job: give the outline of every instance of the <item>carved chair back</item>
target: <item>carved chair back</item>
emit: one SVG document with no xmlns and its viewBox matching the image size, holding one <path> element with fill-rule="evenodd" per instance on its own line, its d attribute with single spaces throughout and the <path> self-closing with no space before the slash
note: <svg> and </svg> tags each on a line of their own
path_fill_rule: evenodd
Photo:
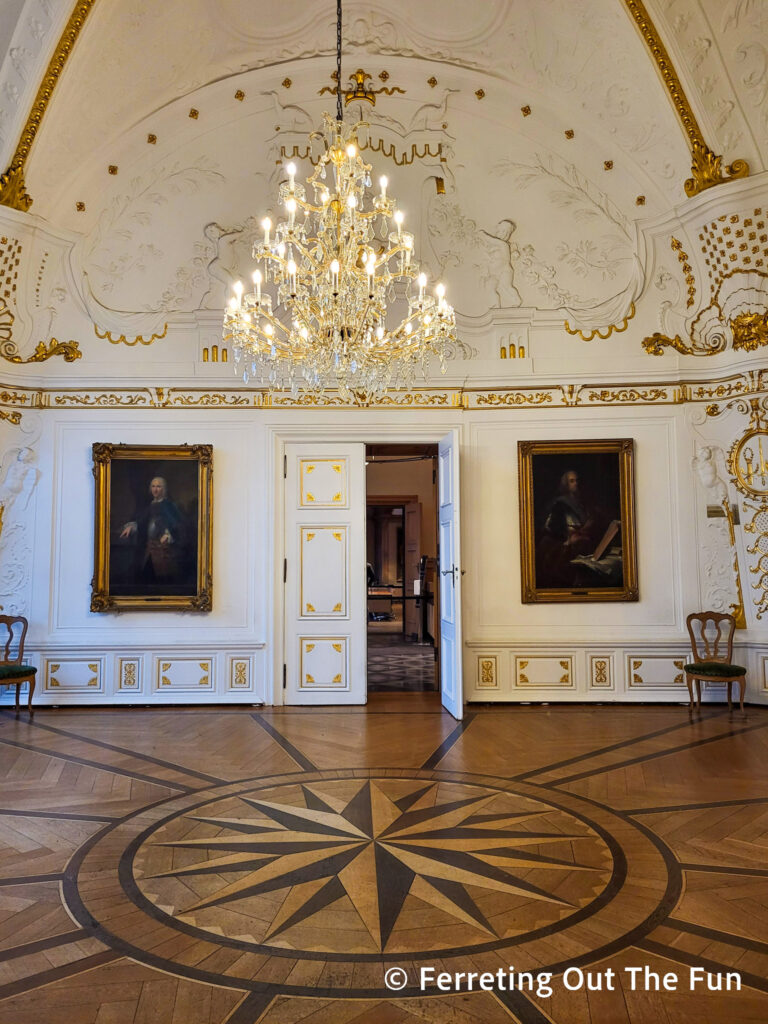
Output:
<svg viewBox="0 0 768 1024">
<path fill-rule="evenodd" d="M 0 615 L 0 644 L 2 644 L 2 664 L 21 664 L 23 660 L 24 641 L 28 627 L 28 620 L 22 616 Z"/>
<path fill-rule="evenodd" d="M 691 642 L 692 653 L 695 662 L 709 661 L 731 663 L 735 626 L 734 615 L 709 611 L 688 614 L 686 622 Z"/>
</svg>

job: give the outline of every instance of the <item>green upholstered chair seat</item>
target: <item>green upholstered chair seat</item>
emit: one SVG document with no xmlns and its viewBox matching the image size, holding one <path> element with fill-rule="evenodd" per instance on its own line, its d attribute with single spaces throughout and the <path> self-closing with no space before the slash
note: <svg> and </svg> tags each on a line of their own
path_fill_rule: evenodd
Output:
<svg viewBox="0 0 768 1024">
<path fill-rule="evenodd" d="M 23 664 L 8 664 L 6 665 L 0 665 L 0 681 L 14 681 L 17 679 L 24 679 L 31 675 L 36 674 L 38 668 Z"/>
<path fill-rule="evenodd" d="M 702 661 L 702 662 L 687 664 L 684 667 L 685 671 L 693 675 L 700 674 L 703 676 L 726 677 L 731 677 L 746 674 L 746 668 L 736 665 L 726 663 L 711 661 Z"/>
</svg>

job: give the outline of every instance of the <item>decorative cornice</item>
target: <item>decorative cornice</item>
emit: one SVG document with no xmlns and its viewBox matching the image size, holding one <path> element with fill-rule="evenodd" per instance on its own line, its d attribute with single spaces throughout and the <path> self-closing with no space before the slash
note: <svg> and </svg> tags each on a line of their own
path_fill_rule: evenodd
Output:
<svg viewBox="0 0 768 1024">
<path fill-rule="evenodd" d="M 642 0 L 623 0 L 654 60 L 672 101 L 674 108 L 684 130 L 691 150 L 692 160 L 691 177 L 685 181 L 684 188 L 687 196 L 692 197 L 705 189 L 732 179 L 746 177 L 749 173 L 749 164 L 741 158 L 722 168 L 722 156 L 718 156 L 708 147 L 667 51 Z"/>
<path fill-rule="evenodd" d="M 33 201 L 26 191 L 24 179 L 25 164 L 56 85 L 87 17 L 97 0 L 78 0 L 52 56 L 21 135 L 11 162 L 6 172 L 0 176 L 0 204 L 26 213 Z"/>
<path fill-rule="evenodd" d="M 0 409 L 71 410 L 93 409 L 138 410 L 218 409 L 223 410 L 296 410 L 301 409 L 351 411 L 365 408 L 416 411 L 478 411 L 519 409 L 529 411 L 534 409 L 659 406 L 702 404 L 712 407 L 717 403 L 768 394 L 768 369 L 759 369 L 706 380 L 687 381 L 681 380 L 628 383 L 557 384 L 537 387 L 478 387 L 412 390 L 391 392 L 369 405 L 345 400 L 335 392 L 293 397 L 288 393 L 260 390 L 169 387 L 105 388 L 82 387 L 42 388 L 8 387 L 0 392 Z"/>
</svg>

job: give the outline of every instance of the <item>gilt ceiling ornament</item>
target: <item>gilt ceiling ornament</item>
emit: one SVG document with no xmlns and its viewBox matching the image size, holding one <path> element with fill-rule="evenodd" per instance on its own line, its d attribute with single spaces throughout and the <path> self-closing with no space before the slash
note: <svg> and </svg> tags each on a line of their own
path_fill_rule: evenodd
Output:
<svg viewBox="0 0 768 1024">
<path fill-rule="evenodd" d="M 224 318 L 223 340 L 232 345 L 235 373 L 264 387 L 316 393 L 335 386 L 344 398 L 361 394 L 366 401 L 380 397 L 391 387 L 411 387 L 417 368 L 427 377 L 429 359 L 436 357 L 444 373 L 447 344 L 456 341 L 454 309 L 445 301 L 445 287 L 439 283 L 429 295 L 427 281 L 414 256 L 414 235 L 403 229 L 404 216 L 387 192 L 388 179 L 381 176 L 378 195 L 371 194 L 371 166 L 361 159 L 359 137 L 366 123 L 344 123 L 341 84 L 341 0 L 337 0 L 337 118 L 324 114 L 324 128 L 309 137 L 325 144 L 305 185 L 296 182 L 297 167 L 291 162 L 285 167 L 288 179 L 280 185 L 278 199 L 286 214 L 274 229 L 269 217 L 261 222 L 265 237 L 254 245 L 253 291 L 246 293 L 238 280 Z"/>
</svg>

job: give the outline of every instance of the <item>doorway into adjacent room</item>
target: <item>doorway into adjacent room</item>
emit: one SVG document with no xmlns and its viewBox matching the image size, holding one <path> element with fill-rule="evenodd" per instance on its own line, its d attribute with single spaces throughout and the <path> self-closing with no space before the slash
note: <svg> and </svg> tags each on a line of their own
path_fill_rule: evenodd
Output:
<svg viewBox="0 0 768 1024">
<path fill-rule="evenodd" d="M 439 648 L 438 525 L 437 444 L 366 444 L 366 533 L 367 583 L 367 687 L 369 692 L 418 692 L 439 690 Z"/>
</svg>

